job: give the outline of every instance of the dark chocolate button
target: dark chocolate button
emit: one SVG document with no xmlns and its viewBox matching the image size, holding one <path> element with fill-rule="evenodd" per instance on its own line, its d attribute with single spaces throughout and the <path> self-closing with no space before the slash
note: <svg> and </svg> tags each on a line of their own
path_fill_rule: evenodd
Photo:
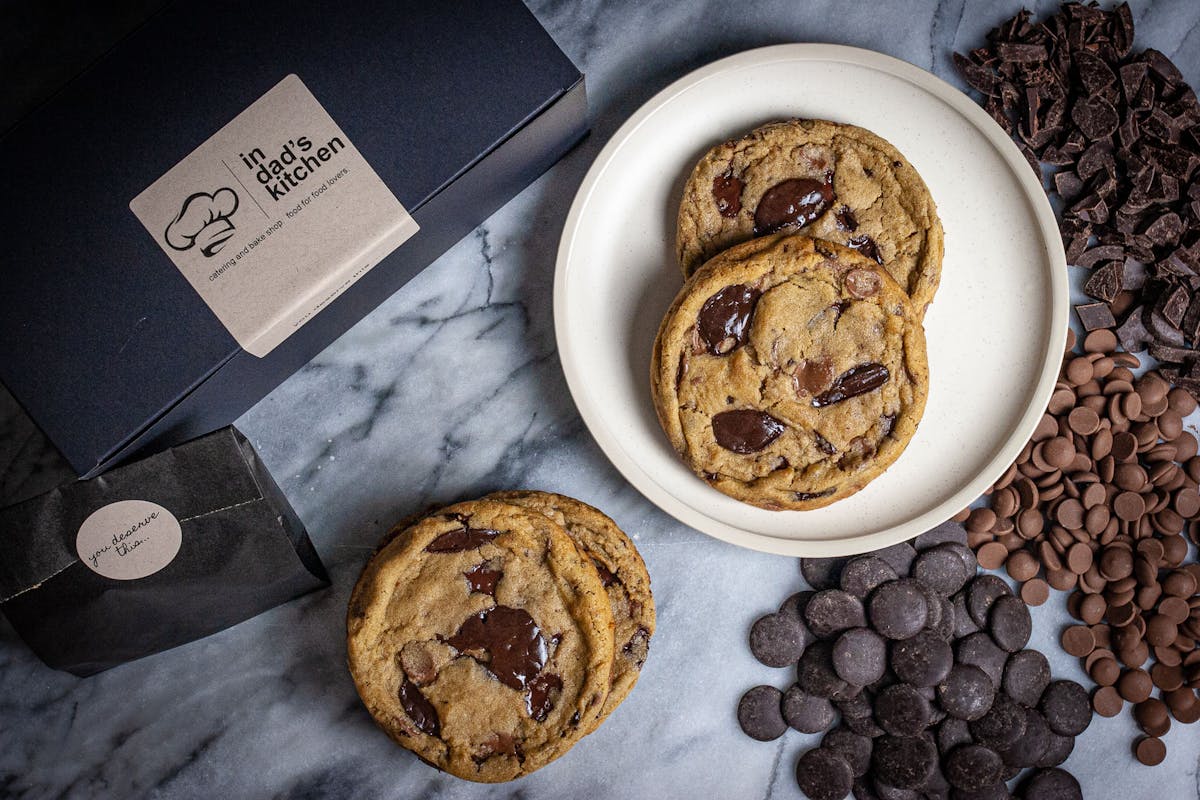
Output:
<svg viewBox="0 0 1200 800">
<path fill-rule="evenodd" d="M 888 581 L 897 579 L 898 574 L 891 564 L 876 555 L 866 555 L 853 558 L 844 566 L 840 578 L 841 589 L 863 601 L 878 586 Z"/>
<path fill-rule="evenodd" d="M 875 796 L 882 800 L 922 800 L 923 796 L 922 792 L 915 789 L 903 789 L 891 786 L 877 779 L 873 783 L 873 789 Z"/>
<path fill-rule="evenodd" d="M 760 741 L 771 741 L 781 736 L 788 728 L 781 711 L 782 693 L 773 686 L 760 685 L 748 690 L 739 701 L 737 712 L 739 724 L 744 732 L 749 736 Z"/>
<path fill-rule="evenodd" d="M 708 298 L 702 307 L 697 320 L 697 331 L 701 340 L 709 352 L 715 355 L 725 355 L 748 342 L 750 331 L 750 322 L 761 293 L 758 289 L 742 284 L 726 286 Z"/>
<path fill-rule="evenodd" d="M 902 789 L 916 789 L 922 786 L 929 778 L 938 760 L 938 756 L 935 744 L 927 737 L 901 737 L 886 734 L 875 740 L 872 755 L 872 764 L 880 781 L 890 786 Z"/>
<path fill-rule="evenodd" d="M 813 695 L 806 692 L 797 684 L 785 691 L 782 702 L 782 712 L 784 720 L 790 727 L 805 733 L 817 733 L 827 730 L 833 723 L 835 715 L 833 706 L 827 698 Z"/>
<path fill-rule="evenodd" d="M 838 676 L 851 685 L 863 686 L 875 682 L 885 674 L 887 663 L 887 645 L 884 639 L 868 628 L 860 627 L 844 631 L 835 642 L 833 650 L 833 665 Z"/>
<path fill-rule="evenodd" d="M 973 743 L 973 739 L 970 733 L 968 722 L 948 715 L 937 727 L 936 738 L 937 746 L 941 752 L 946 753 L 961 745 Z"/>
<path fill-rule="evenodd" d="M 1011 595 L 1006 595 L 996 599 L 990 611 L 989 622 L 989 629 L 992 639 L 1003 649 L 1011 653 L 1020 650 L 1028 643 L 1032 630 L 1032 621 L 1028 607 L 1021 598 Z"/>
<path fill-rule="evenodd" d="M 956 619 L 955 610 L 950 600 L 944 597 L 937 596 L 935 601 L 938 607 L 937 614 L 933 613 L 933 604 L 930 605 L 931 617 L 937 619 L 928 623 L 928 628 L 948 643 L 954 639 Z"/>
<path fill-rule="evenodd" d="M 930 630 L 924 630 L 908 639 L 896 642 L 893 646 L 891 654 L 891 666 L 900 680 L 917 687 L 934 687 L 946 678 L 954 663 L 953 653 L 950 645 L 936 633 Z"/>
<path fill-rule="evenodd" d="M 1045 755 L 1050 745 L 1050 737 L 1053 735 L 1041 714 L 1032 708 L 1022 706 L 1025 717 L 1024 733 L 1007 747 L 999 748 L 998 752 L 1006 765 L 1020 769 L 1036 766 Z"/>
<path fill-rule="evenodd" d="M 796 778 L 800 788 L 810 800 L 841 800 L 849 794 L 854 779 L 850 765 L 842 755 L 825 748 L 818 747 L 804 753 L 797 763 Z"/>
<path fill-rule="evenodd" d="M 1034 650 L 1022 650 L 1009 656 L 1004 669 L 1002 687 L 1009 696 L 1026 706 L 1036 706 L 1049 682 L 1051 676 L 1050 667 L 1046 658 L 1041 652 Z"/>
<path fill-rule="evenodd" d="M 526 610 L 498 605 L 467 618 L 456 633 L 444 641 L 453 648 L 476 659 L 490 673 L 502 683 L 514 689 L 523 690 L 531 679 L 538 674 L 546 662 L 548 654 L 546 643 L 541 630 Z"/>
<path fill-rule="evenodd" d="M 739 454 L 748 454 L 760 451 L 777 439 L 787 429 L 785 424 L 766 412 L 753 409 L 738 409 L 715 414 L 712 418 L 712 430 L 717 444 L 726 449 Z"/>
<path fill-rule="evenodd" d="M 795 664 L 803 653 L 806 643 L 806 637 L 803 628 L 804 624 L 801 620 L 783 613 L 776 613 L 763 616 L 756 621 L 750 631 L 750 649 L 755 658 L 765 665 L 772 667 L 783 667 Z"/>
<path fill-rule="evenodd" d="M 888 733 L 894 736 L 909 737 L 921 735 L 930 722 L 930 702 L 915 688 L 903 682 L 887 687 L 875 697 L 875 718 L 879 725 Z"/>
<path fill-rule="evenodd" d="M 958 639 L 980 631 L 980 626 L 975 622 L 968 609 L 966 592 L 961 592 L 953 598 L 952 603 L 954 614 L 954 621 L 953 638 Z"/>
<path fill-rule="evenodd" d="M 945 775 L 950 784 L 959 789 L 970 791 L 978 790 L 999 782 L 1003 767 L 1001 757 L 993 750 L 980 744 L 966 744 L 956 748 L 945 757 Z"/>
<path fill-rule="evenodd" d="M 985 574 L 977 577 L 971 582 L 967 590 L 967 608 L 971 617 L 977 625 L 983 628 L 987 626 L 990 609 L 992 605 L 1000 596 L 1011 595 L 1011 590 L 1002 579 L 994 575 Z"/>
<path fill-rule="evenodd" d="M 1063 736 L 1077 736 L 1089 727 L 1092 717 L 1092 708 L 1086 690 L 1076 682 L 1068 680 L 1060 680 L 1050 683 L 1040 699 L 1039 708 L 1052 731 Z"/>
<path fill-rule="evenodd" d="M 816 592 L 804 590 L 796 593 L 788 597 L 780 606 L 778 613 L 792 617 L 803 624 L 803 613 L 809 600 Z M 805 624 L 804 629 L 806 632 L 806 644 L 813 639 Z"/>
<path fill-rule="evenodd" d="M 960 590 L 973 573 L 968 572 L 962 558 L 952 545 L 944 544 L 925 550 L 917 556 L 913 564 L 913 577 L 920 581 L 942 595 L 951 595 Z"/>
<path fill-rule="evenodd" d="M 950 796 L 950 800 L 1012 800 L 1013 796 L 1009 791 L 1005 783 L 1001 781 L 979 789 L 970 791 L 955 789 Z"/>
<path fill-rule="evenodd" d="M 833 643 L 826 641 L 816 641 L 808 646 L 798 662 L 797 669 L 797 684 L 806 692 L 821 697 L 836 699 L 847 691 L 849 685 L 839 677 L 834 669 L 832 659 Z"/>
<path fill-rule="evenodd" d="M 914 547 L 907 542 L 902 542 L 874 552 L 874 556 L 881 558 L 889 563 L 898 575 L 908 575 L 911 569 L 911 565 L 917 553 Z"/>
<path fill-rule="evenodd" d="M 991 680 L 983 670 L 976 666 L 968 664 L 955 664 L 946 679 L 937 686 L 938 699 L 943 709 L 952 716 L 963 720 L 972 721 L 981 718 L 992 705 L 995 689 Z"/>
<path fill-rule="evenodd" d="M 863 606 L 860 600 L 852 595 L 839 589 L 828 589 L 817 592 L 810 600 L 805 610 L 805 620 L 810 631 L 819 637 L 827 637 L 846 629 L 864 626 L 866 622 Z"/>
<path fill-rule="evenodd" d="M 929 618 L 928 606 L 923 592 L 917 582 L 911 579 L 901 579 L 883 584 L 872 593 L 868 604 L 870 622 L 877 632 L 890 639 L 904 640 L 914 635 L 924 628 Z"/>
<path fill-rule="evenodd" d="M 754 218 L 754 236 L 760 236 L 789 227 L 802 227 L 809 224 L 822 214 L 834 199 L 832 174 L 828 174 L 823 182 L 807 178 L 796 178 L 785 180 L 773 186 L 764 193 L 756 208 Z"/>
<path fill-rule="evenodd" d="M 834 558 L 802 558 L 800 562 L 801 573 L 808 584 L 815 590 L 838 588 L 841 571 L 849 559 L 842 557 Z"/>
<path fill-rule="evenodd" d="M 845 727 L 840 726 L 827 732 L 821 742 L 821 746 L 842 756 L 850 766 L 853 774 L 856 778 L 866 774 L 870 765 L 870 758 L 873 747 L 871 738 L 857 734 Z"/>
<path fill-rule="evenodd" d="M 998 689 L 1002 686 L 1003 673 L 1009 654 L 998 646 L 989 635 L 983 632 L 977 632 L 957 641 L 955 648 L 958 663 L 977 666 L 985 672 L 991 680 L 994 688 Z"/>
<path fill-rule="evenodd" d="M 965 527 L 960 523 L 949 520 L 917 536 L 913 542 L 915 549 L 920 552 L 942 543 L 952 542 L 967 545 L 967 533 Z"/>
<path fill-rule="evenodd" d="M 1058 766 L 1066 761 L 1073 751 L 1075 740 L 1075 736 L 1063 736 L 1050 730 L 1046 750 L 1034 766 L 1045 768 Z"/>
<path fill-rule="evenodd" d="M 1025 708 L 1002 692 L 995 695 L 992 705 L 984 715 L 970 723 L 970 729 L 973 737 L 978 742 L 992 748 L 1001 748 L 1011 746 L 1025 731 Z"/>
<path fill-rule="evenodd" d="M 1056 768 L 1041 769 L 1031 775 L 1023 784 L 1021 788 L 1021 796 L 1026 800 L 1082 800 L 1083 796 L 1081 788 L 1077 780 L 1069 773 L 1064 770 Z"/>
</svg>

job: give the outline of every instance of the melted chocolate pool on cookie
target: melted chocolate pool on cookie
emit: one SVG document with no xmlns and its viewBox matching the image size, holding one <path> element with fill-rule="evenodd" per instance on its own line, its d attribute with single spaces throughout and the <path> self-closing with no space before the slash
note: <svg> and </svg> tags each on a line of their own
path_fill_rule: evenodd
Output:
<svg viewBox="0 0 1200 800">
<path fill-rule="evenodd" d="M 755 211 L 754 222 L 754 235 L 759 236 L 778 231 L 787 227 L 803 227 L 817 219 L 835 199 L 832 172 L 826 172 L 823 182 L 807 178 L 796 178 L 785 180 L 773 186 L 762 196 Z"/>
</svg>

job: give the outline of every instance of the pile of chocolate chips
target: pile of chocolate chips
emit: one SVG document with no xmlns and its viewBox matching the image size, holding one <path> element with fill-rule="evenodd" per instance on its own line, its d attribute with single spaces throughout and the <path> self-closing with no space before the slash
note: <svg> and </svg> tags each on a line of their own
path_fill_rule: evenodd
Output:
<svg viewBox="0 0 1200 800">
<path fill-rule="evenodd" d="M 1073 590 L 1066 607 L 1082 625 L 1069 626 L 1062 634 L 1063 649 L 1082 659 L 1084 668 L 1098 686 L 1092 699 L 1095 710 L 1106 717 L 1120 714 L 1126 701 L 1134 705 L 1134 719 L 1147 737 L 1134 742 L 1134 755 L 1147 766 L 1162 762 L 1166 751 L 1162 738 L 1174 720 L 1188 724 L 1200 719 L 1200 577 L 1200 565 L 1188 562 L 1187 530 L 1194 541 L 1200 538 L 1200 446 L 1182 422 L 1198 408 L 1193 397 L 1152 371 L 1135 378 L 1138 356 L 1116 352 L 1113 332 L 1099 329 L 1085 337 L 1082 355 L 1068 351 L 1048 410 L 1021 454 L 990 490 L 987 505 L 961 514 L 980 565 L 992 570 L 1003 566 L 1020 583 L 1027 601 L 1033 589 L 1044 600 L 1045 580 L 1058 591 Z"/>
<path fill-rule="evenodd" d="M 1052 681 L 1049 664 L 1041 653 L 1027 648 L 1032 622 L 1027 606 L 997 575 L 976 575 L 977 564 L 962 526 L 951 521 L 909 542 L 850 559 L 802 559 L 801 570 L 812 590 L 790 596 L 777 611 L 755 621 L 750 634 L 751 653 L 767 667 L 796 667 L 796 683 L 784 691 L 769 685 L 753 687 L 742 697 L 737 710 L 740 726 L 750 736 L 763 742 L 780 737 L 790 727 L 806 733 L 826 732 L 819 746 L 802 754 L 796 768 L 797 783 L 810 800 L 840 800 L 852 793 L 857 800 L 919 800 L 923 798 L 998 800 L 1012 797 L 1006 783 L 1028 767 L 1034 770 L 1019 784 L 1016 796 L 1029 800 L 1079 800 L 1083 795 L 1076 779 L 1059 767 L 1073 750 L 1074 738 L 1088 727 L 1093 714 L 1085 688 L 1069 680 Z"/>
<path fill-rule="evenodd" d="M 1058 14 L 1035 24 L 1026 10 L 990 32 L 988 45 L 953 57 L 965 82 L 985 96 L 984 108 L 1014 139 L 1041 178 L 1040 163 L 1054 170 L 1052 191 L 1064 204 L 1060 225 L 1069 263 L 1090 270 L 1084 291 L 1098 302 L 1076 307 L 1085 330 L 1115 328 L 1123 348 L 1130 353 L 1145 350 L 1165 365 L 1160 371 L 1170 382 L 1200 396 L 1200 276 L 1200 105 L 1179 71 L 1165 55 L 1153 48 L 1132 54 L 1133 21 L 1126 3 L 1108 13 L 1092 5 L 1065 3 Z"/>
</svg>

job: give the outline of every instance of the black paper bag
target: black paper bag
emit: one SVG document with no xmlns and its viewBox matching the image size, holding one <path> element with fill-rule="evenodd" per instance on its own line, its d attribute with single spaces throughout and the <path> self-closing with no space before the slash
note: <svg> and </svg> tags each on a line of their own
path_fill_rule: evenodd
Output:
<svg viewBox="0 0 1200 800">
<path fill-rule="evenodd" d="M 248 441 L 231 426 L 89 480 L 72 483 L 0 511 L 0 606 L 19 634 L 47 665 L 85 676 L 209 635 L 330 582 L 306 531 Z"/>
</svg>

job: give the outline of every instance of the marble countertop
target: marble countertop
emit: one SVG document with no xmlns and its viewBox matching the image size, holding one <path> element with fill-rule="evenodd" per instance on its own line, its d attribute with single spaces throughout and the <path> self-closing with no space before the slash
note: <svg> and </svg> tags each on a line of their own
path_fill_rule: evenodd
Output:
<svg viewBox="0 0 1200 800">
<path fill-rule="evenodd" d="M 816 738 L 792 732 L 774 743 L 757 743 L 739 732 L 734 712 L 739 695 L 758 682 L 787 686 L 789 674 L 754 662 L 744 642 L 751 622 L 802 585 L 796 560 L 742 550 L 708 538 L 660 512 L 623 481 L 594 443 L 570 399 L 555 349 L 551 297 L 556 248 L 568 206 L 591 161 L 622 121 L 657 90 L 701 64 L 752 47 L 794 41 L 834 42 L 875 49 L 910 62 L 962 87 L 951 66 L 951 52 L 977 46 L 991 27 L 1015 13 L 1021 3 L 954 0 L 877 3 L 852 0 L 754 2 L 533 2 L 532 10 L 587 76 L 594 133 L 572 153 L 240 419 L 238 425 L 254 443 L 309 530 L 332 576 L 333 586 L 203 640 L 83 680 L 48 669 L 30 653 L 5 621 L 0 623 L 0 797 L 547 798 L 797 798 L 794 761 Z M 659 614 L 658 630 L 640 684 L 610 720 L 556 763 L 511 785 L 478 786 L 435 772 L 389 742 L 362 709 L 344 665 L 344 609 L 352 583 L 380 535 L 399 517 L 428 505 L 515 487 L 538 487 L 570 494 L 602 508 L 634 536 L 651 572 Z M 1090 798 L 1196 798 L 1200 727 L 1176 725 L 1166 738 L 1168 760 L 1155 770 L 1138 765 L 1129 753 L 1135 726 L 1127 709 L 1119 718 L 1094 720 L 1067 763 Z M 0 493 L 20 496 L 63 476 L 61 463 L 5 394 L 0 397 Z M 1200 5 L 1193 0 L 1132 2 L 1138 48 L 1153 46 L 1172 56 L 1193 86 L 1200 85 Z M 1083 680 L 1077 661 L 1058 651 L 1056 639 L 1066 619 L 1061 594 L 1035 611 L 1035 644 L 1050 656 L 1056 675 Z M 1053 12 L 1056 3 L 1038 2 L 1038 14 Z"/>
</svg>

